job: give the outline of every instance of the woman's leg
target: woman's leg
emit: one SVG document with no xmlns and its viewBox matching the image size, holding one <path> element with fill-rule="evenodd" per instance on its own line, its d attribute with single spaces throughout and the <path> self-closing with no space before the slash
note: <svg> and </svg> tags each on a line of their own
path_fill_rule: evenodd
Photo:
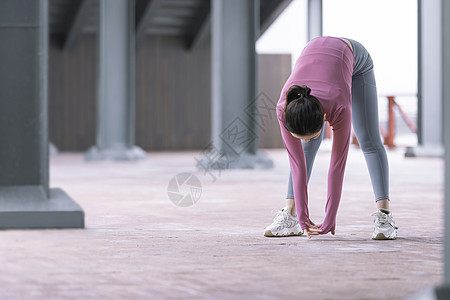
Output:
<svg viewBox="0 0 450 300">
<path fill-rule="evenodd" d="M 355 60 L 355 64 L 352 81 L 352 114 L 353 126 L 360 145 L 365 157 L 371 179 L 377 205 L 379 209 L 374 215 L 373 213 L 375 226 L 371 239 L 380 240 L 391 240 L 396 239 L 397 233 L 396 227 L 389 208 L 389 174 L 387 157 L 386 152 L 381 140 L 379 129 L 377 92 L 372 60 L 366 49 L 359 43 L 350 39 L 354 50 Z"/>
<path fill-rule="evenodd" d="M 352 39 L 348 39 L 352 46 L 355 58 L 355 63 L 352 82 L 352 113 L 353 127 L 365 157 L 371 179 L 376 201 L 379 208 L 389 209 L 389 174 L 387 157 L 385 149 L 382 143 L 379 130 L 378 109 L 378 99 L 375 78 L 373 68 L 373 62 L 369 53 L 362 44 Z"/>
<path fill-rule="evenodd" d="M 319 137 L 310 141 L 306 143 L 302 140 L 302 145 L 304 150 L 307 169 L 307 181 L 309 181 L 311 174 L 314 161 L 319 148 L 324 136 L 325 128 L 325 124 Z M 287 206 L 290 211 L 291 215 L 295 216 L 296 214 L 293 188 L 292 175 L 290 171 L 289 178 L 288 187 L 286 199 L 287 199 Z"/>
<path fill-rule="evenodd" d="M 375 78 L 372 67 L 370 70 L 362 74 L 353 77 L 352 84 L 352 117 L 354 130 L 363 151 L 368 168 L 376 200 L 379 208 L 389 209 L 389 174 L 387 157 L 385 149 L 382 143 L 379 130 L 378 107 L 378 102 Z"/>
</svg>

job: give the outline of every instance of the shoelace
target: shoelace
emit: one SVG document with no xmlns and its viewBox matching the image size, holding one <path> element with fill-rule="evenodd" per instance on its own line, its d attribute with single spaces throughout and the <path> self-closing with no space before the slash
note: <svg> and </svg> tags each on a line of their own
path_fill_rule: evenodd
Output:
<svg viewBox="0 0 450 300">
<path fill-rule="evenodd" d="M 388 223 L 388 215 L 380 212 L 375 212 L 377 213 L 372 214 L 372 216 L 376 217 L 376 221 L 379 223 L 383 224 Z"/>
<path fill-rule="evenodd" d="M 275 216 L 274 221 L 276 223 L 281 223 L 285 222 L 288 218 L 288 215 L 286 211 L 279 211 L 277 215 Z"/>
<path fill-rule="evenodd" d="M 387 214 L 380 212 L 376 212 L 371 215 L 376 217 L 376 223 L 381 224 L 388 224 L 397 229 L 397 228 L 394 224 L 394 222 L 391 216 Z"/>
</svg>

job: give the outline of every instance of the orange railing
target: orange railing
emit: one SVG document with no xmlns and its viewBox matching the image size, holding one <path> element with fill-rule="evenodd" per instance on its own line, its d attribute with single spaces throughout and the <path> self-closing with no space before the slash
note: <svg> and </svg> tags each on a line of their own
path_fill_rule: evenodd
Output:
<svg viewBox="0 0 450 300">
<path fill-rule="evenodd" d="M 384 139 L 384 144 L 390 148 L 395 148 L 396 146 L 394 141 L 395 137 L 395 117 L 394 108 L 396 108 L 412 132 L 417 133 L 417 125 L 411 119 L 403 110 L 399 104 L 395 100 L 395 96 L 389 95 L 385 97 L 387 97 L 388 101 L 388 127 L 387 132 L 380 124 L 380 132 Z M 352 144 L 359 146 L 357 139 L 355 134 L 353 132 L 352 137 Z"/>
<path fill-rule="evenodd" d="M 380 125 L 380 131 L 384 139 L 384 144 L 390 148 L 395 148 L 396 146 L 394 141 L 395 135 L 395 121 L 394 108 L 396 107 L 403 119 L 411 130 L 415 133 L 417 133 L 417 126 L 402 109 L 400 105 L 395 101 L 395 96 L 387 96 L 388 100 L 388 132 L 384 131 Z"/>
</svg>

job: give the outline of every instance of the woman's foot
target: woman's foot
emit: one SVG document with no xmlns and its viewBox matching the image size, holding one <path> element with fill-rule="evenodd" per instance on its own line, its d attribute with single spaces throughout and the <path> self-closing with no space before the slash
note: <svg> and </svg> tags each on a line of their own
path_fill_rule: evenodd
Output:
<svg viewBox="0 0 450 300">
<path fill-rule="evenodd" d="M 397 228 L 393 219 L 392 214 L 389 210 L 381 208 L 375 213 L 371 215 L 375 217 L 374 219 L 375 227 L 373 233 L 372 239 L 377 240 L 392 240 L 396 239 L 397 235 Z"/>
<path fill-rule="evenodd" d="M 286 207 L 279 211 L 276 215 L 272 224 L 265 228 L 264 236 L 269 237 L 280 237 L 295 236 L 299 236 L 303 234 L 303 232 L 300 226 L 297 218 L 292 216 L 289 209 Z"/>
</svg>

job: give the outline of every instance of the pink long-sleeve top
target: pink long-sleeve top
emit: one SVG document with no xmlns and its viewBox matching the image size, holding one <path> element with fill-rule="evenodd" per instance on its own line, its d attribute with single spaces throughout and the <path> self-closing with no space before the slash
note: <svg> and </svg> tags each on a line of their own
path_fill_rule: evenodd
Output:
<svg viewBox="0 0 450 300">
<path fill-rule="evenodd" d="M 311 90 L 311 95 L 315 96 L 320 102 L 333 131 L 333 138 L 331 158 L 328 175 L 327 201 L 325 210 L 326 214 L 321 228 L 324 234 L 329 232 L 335 228 L 337 213 L 342 191 L 343 180 L 351 133 L 351 86 L 354 61 L 354 55 L 349 45 L 343 39 L 332 37 L 320 37 L 311 40 L 302 52 L 296 63 L 293 71 L 283 88 L 277 106 L 277 115 L 281 130 L 282 138 L 288 153 L 293 183 L 294 196 L 298 218 L 302 229 L 309 227 L 305 224 L 309 220 L 306 161 L 301 141 L 291 135 L 284 125 L 284 110 L 286 103 L 286 94 L 291 85 L 307 85 Z"/>
</svg>

